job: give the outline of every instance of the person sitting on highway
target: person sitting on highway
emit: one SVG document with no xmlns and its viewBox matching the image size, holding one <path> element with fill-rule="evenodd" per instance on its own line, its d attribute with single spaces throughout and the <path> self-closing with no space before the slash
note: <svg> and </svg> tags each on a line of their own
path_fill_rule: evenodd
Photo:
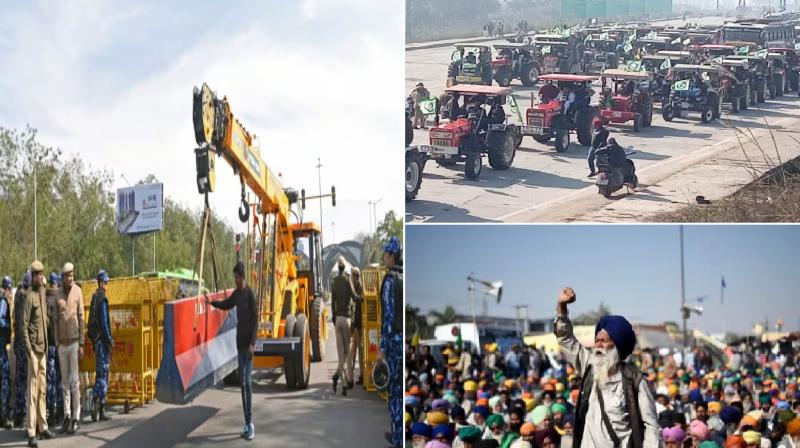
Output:
<svg viewBox="0 0 800 448">
<path fill-rule="evenodd" d="M 551 101 L 557 97 L 559 93 L 558 88 L 552 83 L 548 82 L 539 89 L 539 95 L 541 103 L 547 103 Z"/>
</svg>

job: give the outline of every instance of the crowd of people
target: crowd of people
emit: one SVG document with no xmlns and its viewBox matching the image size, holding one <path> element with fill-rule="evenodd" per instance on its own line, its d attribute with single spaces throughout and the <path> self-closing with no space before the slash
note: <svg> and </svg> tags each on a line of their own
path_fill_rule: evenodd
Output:
<svg viewBox="0 0 800 448">
<path fill-rule="evenodd" d="M 92 295 L 88 322 L 84 315 L 84 292 L 74 280 L 75 266 L 71 263 L 65 264 L 60 275 L 51 272 L 48 282 L 45 278 L 43 264 L 37 260 L 32 263 L 15 289 L 11 276 L 3 276 L 0 295 L 0 424 L 4 429 L 25 428 L 29 446 L 37 447 L 39 438 L 48 439 L 56 437 L 48 426 L 61 423 L 59 433 L 74 434 L 80 430 L 81 402 L 79 360 L 84 357 L 85 334 L 91 341 L 96 363 L 96 373 L 93 394 L 100 420 L 110 420 L 105 408 L 111 354 L 114 347 L 106 291 L 109 277 L 105 270 L 100 270 L 97 276 L 97 289 Z M 8 346 L 13 346 L 14 375 L 11 374 L 11 359 L 8 352 Z M 15 392 L 12 403 L 12 387 Z"/>
<path fill-rule="evenodd" d="M 555 329 L 560 352 L 547 353 L 534 346 L 513 345 L 505 354 L 494 344 L 484 344 L 482 357 L 472 355 L 459 338 L 436 355 L 427 347 L 408 346 L 406 351 L 405 416 L 407 444 L 416 448 L 500 447 L 505 448 L 556 447 L 675 447 L 800 448 L 800 393 L 798 389 L 799 344 L 796 339 L 777 343 L 755 342 L 728 347 L 727 354 L 713 358 L 709 349 L 693 347 L 684 359 L 679 351 L 638 349 L 632 325 L 622 316 L 606 316 L 597 323 L 594 347 L 583 347 L 573 335 L 566 305 L 576 298 L 573 290 L 559 296 Z"/>
</svg>

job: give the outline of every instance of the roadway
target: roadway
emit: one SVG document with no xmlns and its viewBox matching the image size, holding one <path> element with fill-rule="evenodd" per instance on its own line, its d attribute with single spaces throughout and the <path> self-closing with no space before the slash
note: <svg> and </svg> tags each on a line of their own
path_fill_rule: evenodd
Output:
<svg viewBox="0 0 800 448">
<path fill-rule="evenodd" d="M 92 423 L 85 410 L 80 433 L 74 436 L 59 435 L 55 440 L 39 440 L 39 447 L 126 447 L 139 448 L 207 446 L 222 447 L 252 446 L 281 448 L 291 446 L 316 446 L 339 447 L 365 446 L 376 447 L 388 446 L 383 435 L 389 427 L 387 404 L 374 393 L 367 393 L 359 386 L 351 389 L 346 397 L 333 394 L 330 378 L 337 367 L 333 325 L 330 325 L 325 360 L 320 363 L 313 363 L 308 390 L 289 391 L 280 370 L 255 373 L 253 391 L 253 419 L 256 430 L 256 438 L 249 442 L 238 437 L 243 427 L 243 419 L 240 388 L 228 386 L 205 390 L 191 405 L 181 406 L 166 405 L 156 401 L 123 415 L 120 407 L 111 408 L 112 421 Z M 0 446 L 26 446 L 27 439 L 23 440 L 24 429 L 0 430 Z"/>
<path fill-rule="evenodd" d="M 411 222 L 571 222 L 575 221 L 608 222 L 626 221 L 635 222 L 652 219 L 656 214 L 681 209 L 701 195 L 713 201 L 728 196 L 753 180 L 754 176 L 781 161 L 800 156 L 800 146 L 793 131 L 800 126 L 800 98 L 793 92 L 779 99 L 769 101 L 735 116 L 725 108 L 721 119 L 706 125 L 702 124 L 697 113 L 691 113 L 670 123 L 664 121 L 657 106 L 654 111 L 653 126 L 635 134 L 631 125 L 609 125 L 608 129 L 623 147 L 632 146 L 637 152 L 633 157 L 641 186 L 633 195 L 620 190 L 610 200 L 598 195 L 592 179 L 588 179 L 587 148 L 579 145 L 574 135 L 568 151 L 558 154 L 551 144 L 540 144 L 525 136 L 510 169 L 495 172 L 484 158 L 484 168 L 478 180 L 467 180 L 463 173 L 463 162 L 453 166 L 441 166 L 430 160 L 424 168 L 422 185 L 417 199 L 406 204 L 406 221 Z M 406 51 L 406 91 L 410 92 L 420 80 L 435 96 L 443 91 L 452 47 L 440 47 Z M 538 87 L 526 88 L 516 79 L 511 85 L 523 115 Z M 428 144 L 427 131 L 416 130 L 414 143 Z M 721 16 L 689 20 L 704 24 L 723 23 Z M 682 23 L 678 20 L 666 22 L 671 24 Z"/>
</svg>

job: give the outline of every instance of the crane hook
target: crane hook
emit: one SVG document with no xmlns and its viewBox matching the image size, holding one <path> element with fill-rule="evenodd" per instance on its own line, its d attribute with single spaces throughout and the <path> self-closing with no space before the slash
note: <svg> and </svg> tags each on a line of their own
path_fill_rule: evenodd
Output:
<svg viewBox="0 0 800 448">
<path fill-rule="evenodd" d="M 245 183 L 243 177 L 244 176 L 240 176 L 241 184 L 241 204 L 238 213 L 239 218 L 241 222 L 248 222 L 250 213 L 249 205 L 246 200 L 245 195 Z"/>
</svg>

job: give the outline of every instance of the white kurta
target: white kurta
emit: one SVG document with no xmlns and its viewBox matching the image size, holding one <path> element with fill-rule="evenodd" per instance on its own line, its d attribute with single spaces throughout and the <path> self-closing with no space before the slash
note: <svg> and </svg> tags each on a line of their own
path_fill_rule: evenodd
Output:
<svg viewBox="0 0 800 448">
<path fill-rule="evenodd" d="M 608 448 L 614 445 L 603 423 L 597 393 L 600 388 L 603 396 L 606 412 L 614 430 L 620 440 L 622 448 L 626 448 L 631 434 L 631 423 L 625 403 L 621 372 L 617 372 L 610 378 L 608 383 L 602 388 L 595 385 L 592 389 L 589 399 L 589 408 L 586 416 L 582 440 L 580 448 Z M 590 363 L 591 351 L 582 345 L 573 334 L 572 325 L 567 316 L 557 316 L 555 324 L 555 331 L 561 351 L 565 354 L 567 361 L 573 365 L 576 371 L 583 374 Z M 641 415 L 644 425 L 644 448 L 660 448 L 662 445 L 655 407 L 655 401 L 649 386 L 644 378 L 638 388 L 638 398 Z"/>
</svg>

